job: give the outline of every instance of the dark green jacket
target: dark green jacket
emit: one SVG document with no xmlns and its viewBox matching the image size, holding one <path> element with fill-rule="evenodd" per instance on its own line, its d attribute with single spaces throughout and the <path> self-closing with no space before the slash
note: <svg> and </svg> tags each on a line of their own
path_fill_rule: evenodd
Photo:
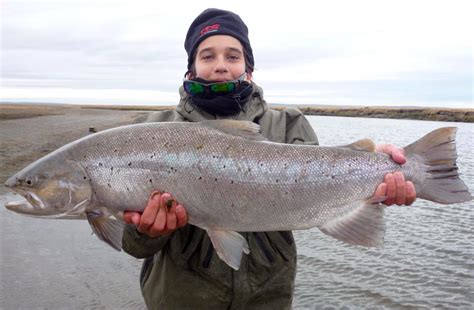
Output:
<svg viewBox="0 0 474 310">
<path fill-rule="evenodd" d="M 205 231 L 189 224 L 165 237 L 152 238 L 140 233 L 132 226 L 127 226 L 123 236 L 123 250 L 137 258 L 146 258 L 143 265 L 140 282 L 145 302 L 149 309 L 284 309 L 291 308 L 296 270 L 296 249 L 291 232 L 269 232 L 241 233 L 247 239 L 250 249 L 250 255 L 243 255 L 240 270 L 236 271 L 227 266 L 216 254 Z M 244 112 L 231 118 L 252 121 L 260 125 L 262 134 L 271 141 L 286 143 L 304 143 L 317 144 L 317 138 L 311 126 L 301 112 L 295 109 L 280 111 L 269 109 L 263 98 L 263 90 L 254 84 L 254 90 Z M 175 110 L 152 113 L 141 118 L 138 122 L 187 121 L 195 122 L 216 118 L 193 107 L 189 102 L 190 97 L 180 88 L 181 101 Z"/>
</svg>

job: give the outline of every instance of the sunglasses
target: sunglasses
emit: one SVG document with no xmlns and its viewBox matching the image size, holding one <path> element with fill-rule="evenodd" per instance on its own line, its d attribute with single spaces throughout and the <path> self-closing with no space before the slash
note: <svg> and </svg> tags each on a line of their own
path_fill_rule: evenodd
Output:
<svg viewBox="0 0 474 310">
<path fill-rule="evenodd" d="M 210 94 L 219 94 L 230 93 L 235 91 L 240 82 L 241 81 L 234 81 L 214 83 L 206 84 L 194 81 L 189 80 L 185 80 L 183 83 L 184 88 L 187 93 L 191 95 L 200 95 L 205 93 Z"/>
<path fill-rule="evenodd" d="M 186 92 L 192 96 L 196 95 L 207 94 L 225 94 L 229 93 L 234 92 L 244 79 L 247 73 L 243 73 L 237 80 L 228 81 L 224 82 L 210 83 L 207 84 L 191 80 L 186 80 L 183 82 L 183 86 Z"/>
</svg>

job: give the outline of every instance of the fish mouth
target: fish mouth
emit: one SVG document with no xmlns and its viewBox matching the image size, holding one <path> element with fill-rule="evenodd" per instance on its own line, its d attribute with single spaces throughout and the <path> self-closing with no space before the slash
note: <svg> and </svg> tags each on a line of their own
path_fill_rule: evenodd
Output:
<svg viewBox="0 0 474 310">
<path fill-rule="evenodd" d="M 46 208 L 45 204 L 43 202 L 35 193 L 19 189 L 20 188 L 15 188 L 14 191 L 19 194 L 25 198 L 25 200 L 14 201 L 12 202 L 8 202 L 5 206 L 8 210 L 23 214 L 28 214 L 32 215 L 39 214 L 43 213 Z"/>
<path fill-rule="evenodd" d="M 24 196 L 29 203 L 36 209 L 45 209 L 45 206 L 43 202 L 35 193 L 31 192 L 27 192 L 25 196 Z"/>
<path fill-rule="evenodd" d="M 18 210 L 34 209 L 34 207 L 26 200 L 22 200 L 18 201 L 15 201 L 9 202 L 5 205 L 6 209 L 10 210 L 11 211 L 18 212 Z"/>
</svg>

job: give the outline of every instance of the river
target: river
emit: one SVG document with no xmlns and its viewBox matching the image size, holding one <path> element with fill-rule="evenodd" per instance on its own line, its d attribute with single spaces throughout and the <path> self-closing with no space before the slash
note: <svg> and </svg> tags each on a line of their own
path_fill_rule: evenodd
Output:
<svg viewBox="0 0 474 310">
<path fill-rule="evenodd" d="M 392 207 L 387 209 L 385 246 L 381 249 L 369 249 L 346 245 L 321 233 L 316 229 L 295 232 L 298 248 L 298 269 L 294 302 L 294 309 L 360 309 L 365 308 L 396 309 L 427 308 L 471 309 L 474 303 L 474 291 L 473 202 L 446 206 L 420 200 L 410 207 Z M 123 253 L 118 253 L 96 239 L 85 221 L 62 220 L 41 220 L 20 216 L 0 207 L 0 279 L 0 309 L 28 309 L 32 308 L 53 309 L 114 309 L 118 308 L 133 309 L 144 308 L 138 284 L 138 278 L 141 262 Z M 402 146 L 409 144 L 434 129 L 445 126 L 457 126 L 458 163 L 462 177 L 472 192 L 474 188 L 474 161 L 472 154 L 474 147 L 474 125 L 465 123 L 448 123 L 423 121 L 310 116 L 309 120 L 317 132 L 321 145 L 344 145 L 361 138 L 371 138 L 377 143 L 391 143 Z M 10 195 L 0 196 L 0 205 L 14 198 Z"/>
</svg>

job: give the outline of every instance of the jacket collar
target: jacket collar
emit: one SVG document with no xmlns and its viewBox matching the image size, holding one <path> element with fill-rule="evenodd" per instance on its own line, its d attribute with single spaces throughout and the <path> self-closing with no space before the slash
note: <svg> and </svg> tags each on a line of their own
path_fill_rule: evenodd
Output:
<svg viewBox="0 0 474 310">
<path fill-rule="evenodd" d="M 249 100 L 243 111 L 236 115 L 229 117 L 233 119 L 253 121 L 259 118 L 269 109 L 263 97 L 263 90 L 252 81 L 253 90 Z M 187 121 L 196 122 L 215 119 L 222 119 L 227 117 L 223 117 L 212 115 L 193 106 L 190 101 L 191 99 L 189 95 L 185 92 L 183 87 L 181 86 L 179 90 L 180 96 L 180 101 L 175 110 Z"/>
</svg>

